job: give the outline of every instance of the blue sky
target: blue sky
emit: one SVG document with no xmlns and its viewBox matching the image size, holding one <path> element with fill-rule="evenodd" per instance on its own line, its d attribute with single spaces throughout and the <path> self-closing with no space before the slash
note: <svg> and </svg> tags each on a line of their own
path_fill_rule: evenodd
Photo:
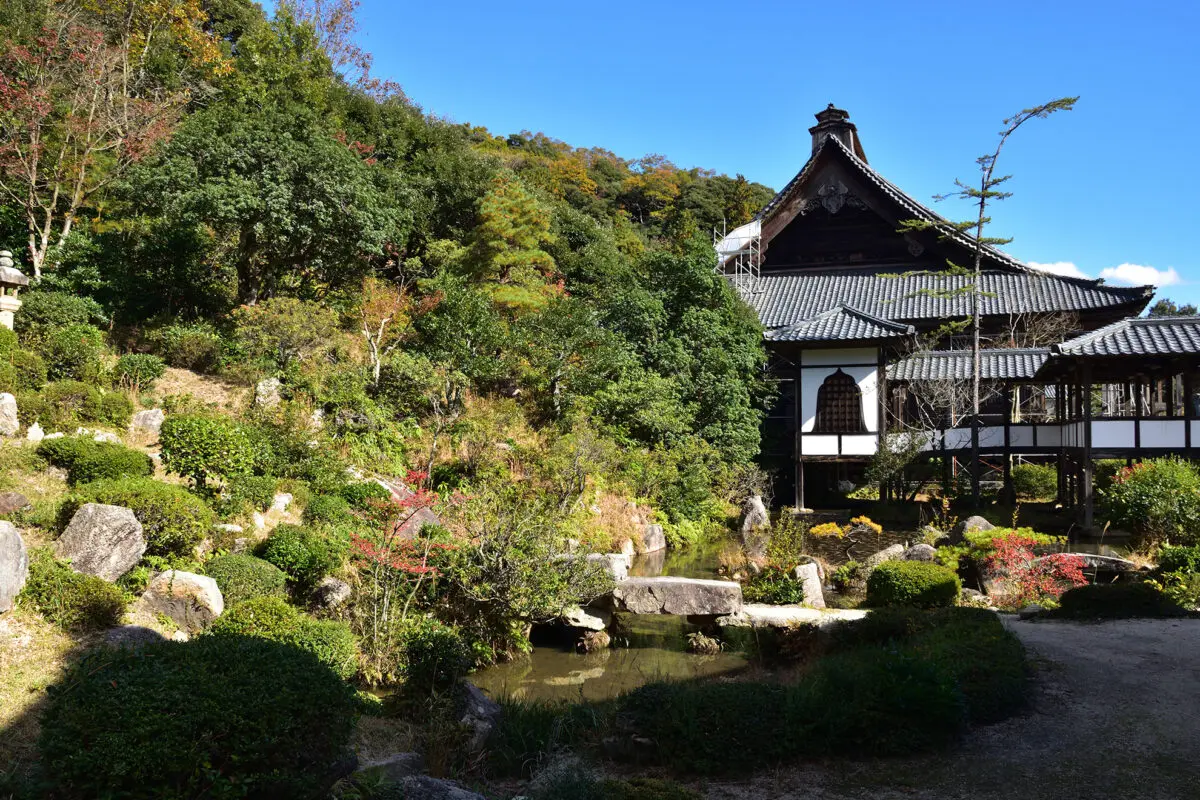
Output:
<svg viewBox="0 0 1200 800">
<path fill-rule="evenodd" d="M 1200 172 L 1194 148 L 1200 123 L 1200 2 L 857 2 L 713 2 L 499 3 L 362 0 L 360 44 L 375 55 L 375 75 L 394 79 L 429 112 L 505 134 L 526 128 L 579 146 L 602 146 L 630 159 L 659 152 L 681 166 L 699 166 L 781 187 L 807 159 L 813 114 L 831 102 L 850 111 L 872 165 L 922 202 L 950 188 L 956 177 L 976 179 L 974 158 L 993 148 L 1001 120 L 1023 108 L 1063 95 L 1080 95 L 1076 110 L 1022 127 L 1002 156 L 999 171 L 1012 174 L 1013 197 L 995 208 L 991 235 L 1013 236 L 1012 255 L 1074 274 L 1105 276 L 1111 283 L 1158 283 L 1161 296 L 1200 303 L 1200 258 L 1193 240 L 1200 218 Z M 955 219 L 968 211 L 943 202 L 936 210 Z"/>
</svg>

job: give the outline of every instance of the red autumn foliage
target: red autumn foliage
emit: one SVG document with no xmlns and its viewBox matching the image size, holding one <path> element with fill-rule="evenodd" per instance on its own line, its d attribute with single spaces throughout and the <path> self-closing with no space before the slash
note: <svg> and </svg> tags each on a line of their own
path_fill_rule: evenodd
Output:
<svg viewBox="0 0 1200 800">
<path fill-rule="evenodd" d="M 995 538 L 992 543 L 994 551 L 985 561 L 987 571 L 1005 578 L 1010 582 L 1011 589 L 1006 599 L 1011 606 L 1022 606 L 1052 598 L 1057 598 L 1069 588 L 1086 584 L 1087 580 L 1081 571 L 1086 564 L 1079 556 L 1064 554 L 1053 554 L 1039 558 L 1036 552 L 1037 540 L 1014 533 Z"/>
</svg>

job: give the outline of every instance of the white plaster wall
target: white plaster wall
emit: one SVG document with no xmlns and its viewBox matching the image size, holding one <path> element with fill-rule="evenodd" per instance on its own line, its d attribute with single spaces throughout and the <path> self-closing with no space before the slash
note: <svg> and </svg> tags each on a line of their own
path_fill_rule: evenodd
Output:
<svg viewBox="0 0 1200 800">
<path fill-rule="evenodd" d="M 806 434 L 802 436 L 801 451 L 804 456 L 838 455 L 838 435 Z"/>
<path fill-rule="evenodd" d="M 1122 420 L 1118 421 L 1092 421 L 1092 439 L 1091 444 L 1094 449 L 1103 448 L 1130 448 L 1134 446 L 1135 440 L 1135 423 L 1131 420 Z M 1143 423 L 1143 437 L 1146 432 L 1145 423 Z M 1146 441 L 1144 437 L 1142 446 L 1146 446 Z M 1078 443 L 1082 445 L 1082 440 Z M 1180 432 L 1182 437 L 1182 428 Z"/>
<path fill-rule="evenodd" d="M 1038 447 L 1052 447 L 1056 448 L 1061 445 L 1062 437 L 1062 431 L 1060 426 L 1056 425 L 1036 425 Z"/>
<path fill-rule="evenodd" d="M 1009 440 L 1012 447 L 1033 447 L 1033 430 L 1032 426 L 1014 426 L 1010 428 Z"/>
<path fill-rule="evenodd" d="M 1142 420 L 1141 425 L 1141 446 L 1148 448 L 1185 448 L 1185 424 L 1188 424 L 1183 420 Z"/>
<path fill-rule="evenodd" d="M 842 437 L 842 453 L 845 455 L 875 455 L 877 448 L 878 440 L 876 435 L 851 435 Z"/>
</svg>

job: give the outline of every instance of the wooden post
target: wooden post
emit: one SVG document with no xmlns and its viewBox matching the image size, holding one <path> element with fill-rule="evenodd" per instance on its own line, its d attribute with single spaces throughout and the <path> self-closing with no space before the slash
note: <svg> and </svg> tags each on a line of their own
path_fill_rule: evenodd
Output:
<svg viewBox="0 0 1200 800">
<path fill-rule="evenodd" d="M 1081 471 L 1081 489 L 1083 508 L 1083 529 L 1090 531 L 1094 525 L 1093 480 L 1092 445 L 1092 406 L 1091 401 L 1092 369 L 1090 363 L 1084 362 L 1082 369 L 1084 437 Z"/>
</svg>

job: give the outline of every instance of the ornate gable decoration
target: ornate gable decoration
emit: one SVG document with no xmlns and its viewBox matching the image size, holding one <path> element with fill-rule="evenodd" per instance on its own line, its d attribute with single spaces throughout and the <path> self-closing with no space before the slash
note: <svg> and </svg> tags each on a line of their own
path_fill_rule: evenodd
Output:
<svg viewBox="0 0 1200 800">
<path fill-rule="evenodd" d="M 814 196 L 803 199 L 799 206 L 799 213 L 805 215 L 821 207 L 830 214 L 837 214 L 842 208 L 847 206 L 857 209 L 867 209 L 867 204 L 847 187 L 842 181 L 836 178 L 829 178 L 815 192 Z"/>
</svg>

